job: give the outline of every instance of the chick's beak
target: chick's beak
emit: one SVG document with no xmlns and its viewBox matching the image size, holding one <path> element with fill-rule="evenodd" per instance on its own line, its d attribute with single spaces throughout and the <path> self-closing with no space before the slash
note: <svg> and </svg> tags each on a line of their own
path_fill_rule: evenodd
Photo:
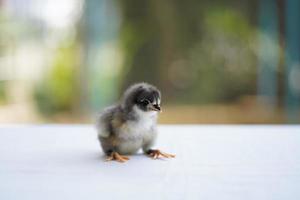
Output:
<svg viewBox="0 0 300 200">
<path fill-rule="evenodd" d="M 155 111 L 162 112 L 160 105 L 156 104 L 152 105 L 151 105 L 150 109 Z"/>
</svg>

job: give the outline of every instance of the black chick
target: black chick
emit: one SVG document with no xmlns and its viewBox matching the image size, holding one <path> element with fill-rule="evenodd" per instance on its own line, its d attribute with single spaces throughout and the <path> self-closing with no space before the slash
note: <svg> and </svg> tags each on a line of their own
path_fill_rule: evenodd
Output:
<svg viewBox="0 0 300 200">
<path fill-rule="evenodd" d="M 150 149 L 153 145 L 157 135 L 157 118 L 158 114 L 161 110 L 160 106 L 161 98 L 161 92 L 155 87 L 146 83 L 140 83 L 133 85 L 126 90 L 120 104 L 106 108 L 99 116 L 97 120 L 98 139 L 104 152 L 107 156 L 107 161 L 114 160 L 124 162 L 130 159 L 123 155 L 133 154 L 142 148 L 143 152 L 155 159 L 161 156 L 168 158 L 175 157 L 174 155 L 161 152 L 162 151 Z"/>
</svg>

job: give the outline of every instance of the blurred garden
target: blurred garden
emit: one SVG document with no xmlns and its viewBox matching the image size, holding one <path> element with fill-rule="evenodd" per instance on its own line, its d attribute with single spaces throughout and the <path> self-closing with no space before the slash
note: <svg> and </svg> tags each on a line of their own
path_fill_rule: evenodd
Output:
<svg viewBox="0 0 300 200">
<path fill-rule="evenodd" d="M 300 123 L 300 2 L 296 0 L 253 0 L 213 0 L 162 1 L 130 0 L 126 1 L 118 0 L 0 0 L 0 123 L 92 123 L 95 115 L 105 106 L 115 103 L 130 84 L 143 81 L 156 85 L 162 92 L 162 112 L 159 123 L 247 123 Z"/>
</svg>

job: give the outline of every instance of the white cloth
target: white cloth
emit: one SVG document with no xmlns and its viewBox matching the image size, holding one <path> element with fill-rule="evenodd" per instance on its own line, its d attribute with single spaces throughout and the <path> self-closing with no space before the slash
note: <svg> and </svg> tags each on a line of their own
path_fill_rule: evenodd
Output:
<svg viewBox="0 0 300 200">
<path fill-rule="evenodd" d="M 89 200 L 120 199 L 124 200 L 129 199 L 173 199 L 234 200 L 296 200 L 300 199 L 300 126 L 183 126 L 160 126 L 158 139 L 156 147 L 163 151 L 176 154 L 176 158 L 170 159 L 153 160 L 141 154 L 130 157 L 129 161 L 123 164 L 115 162 L 105 162 L 96 137 L 96 131 L 90 125 L 73 125 L 7 126 L 1 125 L 0 130 L 0 200 L 20 199 L 24 200 L 83 199 Z"/>
</svg>

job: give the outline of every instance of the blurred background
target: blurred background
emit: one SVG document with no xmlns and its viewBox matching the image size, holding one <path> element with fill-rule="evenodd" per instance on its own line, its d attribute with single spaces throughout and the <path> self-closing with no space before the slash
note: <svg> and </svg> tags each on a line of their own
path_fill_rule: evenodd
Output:
<svg viewBox="0 0 300 200">
<path fill-rule="evenodd" d="M 146 0 L 0 0 L 0 123 L 90 123 L 94 121 L 94 117 L 103 107 L 116 102 L 126 87 L 133 83 L 143 81 L 151 83 L 161 89 L 163 96 L 162 106 L 163 112 L 160 116 L 160 123 L 300 123 L 300 1 L 296 0 L 176 0 L 170 1 Z"/>
</svg>

